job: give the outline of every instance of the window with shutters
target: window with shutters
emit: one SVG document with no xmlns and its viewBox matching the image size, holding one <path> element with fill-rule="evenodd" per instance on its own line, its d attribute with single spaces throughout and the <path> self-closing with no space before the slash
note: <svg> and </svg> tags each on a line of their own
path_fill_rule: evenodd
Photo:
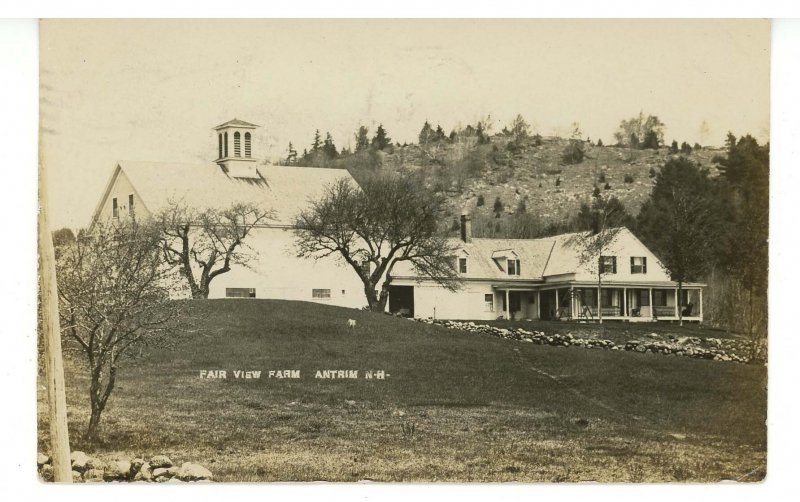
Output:
<svg viewBox="0 0 800 502">
<path fill-rule="evenodd" d="M 251 157 L 251 134 L 250 132 L 246 132 L 244 138 L 245 143 L 244 147 L 245 155 L 246 159 Z"/>
<path fill-rule="evenodd" d="M 234 133 L 234 153 L 235 157 L 241 157 L 241 136 L 239 132 L 238 131 Z"/>
<path fill-rule="evenodd" d="M 468 272 L 467 271 L 467 258 L 458 258 L 459 266 L 459 272 L 463 274 Z"/>
<path fill-rule="evenodd" d="M 617 272 L 616 263 L 616 256 L 600 256 L 600 274 L 614 274 Z"/>
<path fill-rule="evenodd" d="M 647 273 L 647 261 L 646 257 L 631 257 L 630 260 L 631 270 L 631 274 L 643 274 Z"/>
</svg>

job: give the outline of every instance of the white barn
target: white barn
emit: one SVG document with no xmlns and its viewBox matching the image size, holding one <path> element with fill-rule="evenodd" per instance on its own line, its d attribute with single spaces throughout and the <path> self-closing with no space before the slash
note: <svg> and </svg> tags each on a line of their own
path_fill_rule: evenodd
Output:
<svg viewBox="0 0 800 502">
<path fill-rule="evenodd" d="M 317 260 L 297 258 L 293 248 L 294 236 L 292 228 L 292 220 L 308 203 L 310 199 L 319 197 L 328 185 L 342 178 L 352 179 L 347 170 L 266 165 L 259 165 L 253 154 L 252 131 L 259 126 L 235 119 L 216 127 L 219 156 L 217 160 L 203 164 L 119 161 L 114 168 L 94 212 L 92 221 L 126 218 L 135 213 L 137 218 L 145 218 L 157 212 L 171 201 L 180 201 L 193 208 L 224 207 L 236 202 L 252 202 L 274 211 L 274 217 L 267 225 L 259 225 L 244 241 L 255 253 L 255 258 L 248 268 L 239 266 L 211 281 L 209 298 L 248 297 L 311 301 L 356 308 L 366 305 L 362 284 L 356 273 L 348 266 L 333 257 Z"/>
<path fill-rule="evenodd" d="M 453 239 L 453 247 L 459 250 L 454 258 L 462 281 L 461 289 L 452 293 L 431 280 L 418 276 L 411 265 L 402 262 L 394 269 L 389 305 L 391 311 L 423 318 L 491 320 L 499 318 L 510 319 L 596 319 L 601 312 L 604 319 L 634 321 L 677 320 L 680 313 L 686 321 L 702 321 L 702 283 L 684 283 L 682 298 L 678 303 L 678 283 L 673 281 L 657 257 L 626 228 L 619 229 L 603 257 L 605 271 L 602 277 L 602 288 L 598 288 L 596 263 L 600 260 L 599 256 L 587 263 L 582 263 L 572 233 L 537 239 L 488 239 L 471 237 L 470 215 L 461 215 L 461 239 Z"/>
</svg>

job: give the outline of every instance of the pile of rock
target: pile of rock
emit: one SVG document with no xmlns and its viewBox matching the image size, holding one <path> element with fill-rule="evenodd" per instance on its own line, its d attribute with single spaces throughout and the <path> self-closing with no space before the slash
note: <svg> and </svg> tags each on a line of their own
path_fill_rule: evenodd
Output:
<svg viewBox="0 0 800 502">
<path fill-rule="evenodd" d="M 165 455 L 155 455 L 147 461 L 142 458 L 134 458 L 130 460 L 121 460 L 103 461 L 96 458 L 87 456 L 84 452 L 76 451 L 71 453 L 71 461 L 73 482 L 129 482 L 133 481 L 152 482 L 175 482 L 212 481 L 212 472 L 197 463 L 185 462 L 178 467 Z M 53 469 L 51 459 L 48 455 L 39 452 L 37 462 L 39 475 L 45 481 L 53 481 Z"/>
<path fill-rule="evenodd" d="M 482 333 L 510 340 L 555 346 L 574 346 L 590 349 L 623 350 L 650 353 L 745 363 L 749 362 L 746 342 L 714 338 L 678 337 L 667 335 L 665 339 L 655 333 L 648 335 L 649 340 L 633 340 L 621 345 L 606 339 L 576 337 L 571 334 L 547 334 L 541 331 L 531 331 L 520 328 L 502 328 L 470 322 L 463 322 L 448 320 L 429 319 L 416 319 L 421 322 L 443 326 L 447 328 L 476 333 Z"/>
</svg>

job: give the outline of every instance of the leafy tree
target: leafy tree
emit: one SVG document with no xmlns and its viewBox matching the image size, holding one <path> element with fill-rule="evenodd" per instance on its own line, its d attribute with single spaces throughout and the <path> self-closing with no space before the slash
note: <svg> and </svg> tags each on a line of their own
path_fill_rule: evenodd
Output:
<svg viewBox="0 0 800 502">
<path fill-rule="evenodd" d="M 664 125 L 657 117 L 652 115 L 645 116 L 641 111 L 638 116 L 626 120 L 622 120 L 618 129 L 614 134 L 617 141 L 618 145 L 633 148 L 656 148 L 663 143 L 663 135 Z M 644 140 L 641 145 L 639 143 Z"/>
<path fill-rule="evenodd" d="M 391 144 L 391 138 L 388 137 L 387 132 L 380 123 L 372 140 L 372 146 L 378 150 L 382 150 Z"/>
<path fill-rule="evenodd" d="M 670 153 L 675 154 L 676 154 L 679 152 L 678 143 L 676 140 L 673 140 L 670 147 Z"/>
<path fill-rule="evenodd" d="M 698 143 L 696 142 L 693 147 L 694 150 L 697 151 L 702 149 L 702 146 Z"/>
<path fill-rule="evenodd" d="M 361 125 L 358 130 L 355 134 L 355 139 L 356 143 L 355 150 L 357 152 L 363 151 L 369 149 L 370 143 L 368 136 L 369 132 L 367 127 Z"/>
<path fill-rule="evenodd" d="M 59 248 L 64 245 L 70 244 L 75 242 L 76 238 L 72 230 L 66 227 L 53 231 L 52 236 L 53 245 L 55 248 Z"/>
<path fill-rule="evenodd" d="M 576 139 L 570 139 L 567 145 L 562 152 L 561 159 L 564 164 L 578 164 L 584 161 L 585 155 L 584 146 L 583 141 Z"/>
<path fill-rule="evenodd" d="M 686 142 L 682 142 L 680 150 L 682 154 L 687 155 L 691 154 L 692 152 L 692 147 Z"/>
<path fill-rule="evenodd" d="M 211 282 L 218 276 L 228 272 L 235 266 L 247 266 L 253 257 L 252 251 L 246 244 L 247 238 L 254 228 L 268 222 L 273 216 L 273 212 L 251 203 L 235 203 L 224 209 L 209 208 L 201 210 L 194 209 L 179 201 L 172 201 L 154 217 L 160 231 L 161 247 L 165 260 L 169 265 L 177 267 L 194 300 L 208 298 Z"/>
<path fill-rule="evenodd" d="M 444 200 L 424 189 L 418 181 L 411 177 L 373 175 L 362 180 L 360 189 L 345 178 L 328 187 L 324 195 L 311 203 L 311 207 L 300 214 L 295 221 L 296 248 L 300 257 L 320 258 L 336 254 L 357 273 L 364 286 L 364 291 L 370 310 L 380 312 L 385 310 L 394 266 L 400 262 L 410 262 L 421 276 L 430 278 L 449 290 L 456 290 L 460 285 L 452 256 L 456 253 L 446 239 L 438 234 L 438 226 L 444 207 Z M 362 265 L 370 263 L 369 271 Z"/>
<path fill-rule="evenodd" d="M 168 346 L 176 342 L 176 336 L 189 328 L 191 320 L 185 315 L 181 302 L 169 301 L 173 274 L 163 265 L 160 249 L 160 233 L 157 227 L 131 219 L 119 224 L 94 223 L 90 232 L 82 233 L 74 242 L 61 242 L 57 253 L 56 270 L 62 334 L 66 340 L 64 347 L 68 349 L 76 344 L 77 350 L 83 353 L 89 377 L 90 416 L 85 437 L 91 441 L 96 440 L 102 414 L 116 385 L 120 369 L 125 362 L 135 358 L 143 346 Z"/>
<path fill-rule="evenodd" d="M 706 169 L 702 169 L 685 157 L 677 157 L 667 161 L 655 178 L 655 184 L 650 197 L 643 205 L 638 216 L 638 226 L 642 239 L 660 258 L 674 280 L 678 282 L 678 298 L 682 298 L 684 282 L 698 279 L 710 270 L 715 255 L 721 251 L 717 248 L 722 240 L 722 225 L 718 216 L 723 213 L 715 196 L 716 188 Z M 682 324 L 682 308 L 678 308 L 679 319 Z"/>
<path fill-rule="evenodd" d="M 509 132 L 514 138 L 518 142 L 528 138 L 530 133 L 530 126 L 524 119 L 521 114 L 518 114 L 512 122 L 511 127 Z"/>
</svg>

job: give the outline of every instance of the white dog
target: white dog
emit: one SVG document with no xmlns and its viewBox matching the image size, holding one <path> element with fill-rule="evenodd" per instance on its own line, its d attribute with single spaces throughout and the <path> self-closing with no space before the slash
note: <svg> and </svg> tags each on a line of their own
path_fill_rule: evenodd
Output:
<svg viewBox="0 0 800 502">
<path fill-rule="evenodd" d="M 351 329 L 356 327 L 356 320 L 352 319 L 348 319 L 348 328 L 352 328 Z"/>
</svg>

